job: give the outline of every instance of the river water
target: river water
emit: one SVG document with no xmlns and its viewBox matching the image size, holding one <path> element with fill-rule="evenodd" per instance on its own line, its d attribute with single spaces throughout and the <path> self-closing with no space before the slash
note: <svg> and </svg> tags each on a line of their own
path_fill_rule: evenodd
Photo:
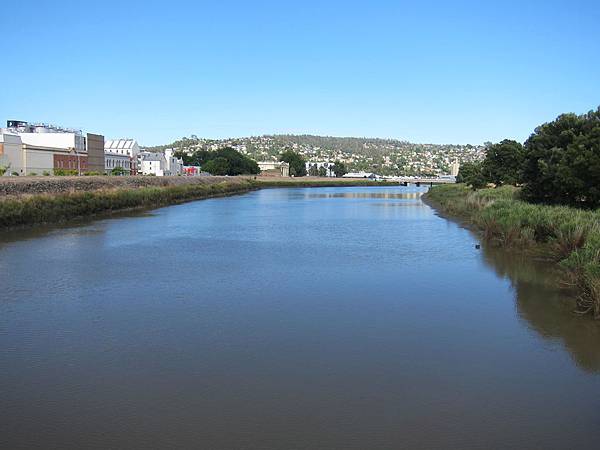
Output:
<svg viewBox="0 0 600 450">
<path fill-rule="evenodd" d="M 555 275 L 544 267 L 497 250 L 475 248 L 477 237 L 457 224 L 440 217 L 420 199 L 424 189 L 407 187 L 265 189 L 239 196 L 201 201 L 63 227 L 4 233 L 0 245 L 0 448 L 33 448 L 370 449 L 421 448 L 594 448 L 600 447 L 600 324 L 571 315 L 568 293 L 555 287 Z"/>
</svg>

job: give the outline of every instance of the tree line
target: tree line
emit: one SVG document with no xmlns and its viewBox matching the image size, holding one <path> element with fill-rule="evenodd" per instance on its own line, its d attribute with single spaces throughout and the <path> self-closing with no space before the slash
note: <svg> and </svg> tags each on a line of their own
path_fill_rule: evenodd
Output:
<svg viewBox="0 0 600 450">
<path fill-rule="evenodd" d="M 581 115 L 571 113 L 561 115 L 553 121 L 537 127 L 524 144 L 511 140 L 504 140 L 496 144 L 488 144 L 485 158 L 482 162 L 462 164 L 456 182 L 463 182 L 477 189 L 492 184 L 499 186 L 510 184 L 522 186 L 521 194 L 524 199 L 535 203 L 560 204 L 588 208 L 600 208 L 600 106 L 598 109 Z"/>
</svg>

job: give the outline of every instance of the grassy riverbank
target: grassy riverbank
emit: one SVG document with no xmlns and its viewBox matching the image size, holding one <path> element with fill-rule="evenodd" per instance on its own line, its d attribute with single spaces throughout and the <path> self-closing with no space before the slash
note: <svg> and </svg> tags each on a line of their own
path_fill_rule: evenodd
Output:
<svg viewBox="0 0 600 450">
<path fill-rule="evenodd" d="M 2 180 L 0 187 L 11 194 L 0 195 L 0 229 L 46 223 L 63 222 L 72 219 L 132 209 L 151 208 L 193 200 L 241 193 L 256 189 L 279 187 L 373 186 L 386 184 L 368 180 L 302 178 L 291 179 L 250 177 L 166 177 L 162 178 L 150 177 L 76 177 L 71 179 L 59 177 L 46 178 L 38 177 L 28 179 L 12 180 Z"/>
<path fill-rule="evenodd" d="M 591 211 L 559 206 L 550 206 L 530 204 L 519 199 L 519 189 L 510 186 L 494 189 L 482 189 L 473 191 L 461 184 L 432 187 L 425 199 L 445 214 L 455 217 L 475 226 L 482 234 L 484 239 L 494 245 L 517 248 L 554 261 L 564 270 L 565 282 L 574 284 L 581 293 L 577 300 L 577 313 L 591 313 L 600 320 L 600 210 Z"/>
<path fill-rule="evenodd" d="M 6 228 L 18 226 L 62 222 L 71 219 L 131 209 L 156 207 L 204 198 L 240 193 L 253 189 L 254 184 L 247 180 L 234 180 L 215 183 L 205 183 L 132 188 L 104 189 L 82 192 L 66 192 L 25 195 L 14 197 L 10 197 L 0 200 L 0 228 Z"/>
</svg>

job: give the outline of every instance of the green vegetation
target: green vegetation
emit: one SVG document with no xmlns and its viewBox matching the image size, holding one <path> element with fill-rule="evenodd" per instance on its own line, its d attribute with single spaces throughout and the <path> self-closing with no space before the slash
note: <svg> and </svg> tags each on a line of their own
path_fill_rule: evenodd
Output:
<svg viewBox="0 0 600 450">
<path fill-rule="evenodd" d="M 63 169 L 57 168 L 59 169 L 54 169 L 54 175 L 57 176 L 74 176 L 78 175 L 78 171 L 74 169 Z"/>
<path fill-rule="evenodd" d="M 280 155 L 279 160 L 290 164 L 289 170 L 290 176 L 297 177 L 301 177 L 307 175 L 306 167 L 304 158 L 300 154 L 295 152 L 291 150 L 287 150 Z"/>
<path fill-rule="evenodd" d="M 244 192 L 254 188 L 254 184 L 247 180 L 239 180 L 235 182 L 204 183 L 167 186 L 135 188 L 52 194 L 43 194 L 14 198 L 7 198 L 0 200 L 0 228 L 34 224 L 59 222 L 75 218 L 127 209 L 154 207 L 213 196 Z"/>
<path fill-rule="evenodd" d="M 493 245 L 528 250 L 557 262 L 564 271 L 566 281 L 579 289 L 576 312 L 581 314 L 592 313 L 596 319 L 600 319 L 600 211 L 583 210 L 564 206 L 537 205 L 521 200 L 520 188 L 509 186 L 493 189 L 470 190 L 464 184 L 436 186 L 430 190 L 426 198 L 446 213 L 467 220 L 481 230 L 485 240 Z"/>
<path fill-rule="evenodd" d="M 524 185 L 523 196 L 529 201 L 552 204 L 559 204 L 590 208 L 600 208 L 600 108 L 583 115 L 567 114 L 561 115 L 555 121 L 539 126 L 525 143 L 525 159 L 522 174 L 522 181 Z"/>
<path fill-rule="evenodd" d="M 475 162 L 473 163 L 466 163 L 460 167 L 458 175 L 456 179 L 457 183 L 463 183 L 467 185 L 472 187 L 472 189 L 478 189 L 486 186 L 488 182 L 483 172 L 483 162 Z"/>
<path fill-rule="evenodd" d="M 499 143 L 487 146 L 486 158 L 481 165 L 481 170 L 487 181 L 497 186 L 508 185 L 516 185 L 520 180 L 524 157 L 524 150 L 522 144 L 513 140 L 504 140 Z"/>
<path fill-rule="evenodd" d="M 99 176 L 104 174 L 96 171 L 87 171 L 82 174 L 85 176 Z"/>
<path fill-rule="evenodd" d="M 119 167 L 117 166 L 112 169 L 110 173 L 115 176 L 122 176 L 126 174 L 126 172 L 124 168 L 123 167 Z"/>
<path fill-rule="evenodd" d="M 258 174 L 260 171 L 256 162 L 250 158 L 230 147 L 226 147 L 215 151 L 198 150 L 189 155 L 185 152 L 176 152 L 175 155 L 183 159 L 185 165 L 201 166 L 203 170 L 214 175 L 226 175 L 233 176 L 247 174 Z"/>
<path fill-rule="evenodd" d="M 476 189 L 492 184 L 496 186 L 509 185 L 523 185 L 522 198 L 534 203 L 564 205 L 591 209 L 600 207 L 600 107 L 596 110 L 583 115 L 569 114 L 560 115 L 556 120 L 539 126 L 524 144 L 509 140 L 487 145 L 486 157 L 482 163 L 462 164 L 456 181 L 465 183 Z"/>
<path fill-rule="evenodd" d="M 340 161 L 335 161 L 333 170 L 337 178 L 338 177 L 342 177 L 347 173 L 347 169 L 344 163 Z"/>
<path fill-rule="evenodd" d="M 10 166 L 7 167 L 5 166 L 0 165 L 0 176 L 2 176 L 8 171 Z"/>
</svg>

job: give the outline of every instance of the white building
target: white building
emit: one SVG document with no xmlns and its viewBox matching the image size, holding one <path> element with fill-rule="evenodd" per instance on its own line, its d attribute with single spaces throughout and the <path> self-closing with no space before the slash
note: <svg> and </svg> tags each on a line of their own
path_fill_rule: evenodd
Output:
<svg viewBox="0 0 600 450">
<path fill-rule="evenodd" d="M 351 172 L 344 175 L 342 176 L 345 178 L 361 178 L 376 179 L 377 175 L 373 173 L 365 172 Z"/>
<path fill-rule="evenodd" d="M 289 177 L 289 163 L 285 162 L 277 161 L 261 161 L 257 163 L 261 172 L 266 172 L 267 175 L 270 172 L 278 175 L 284 177 Z"/>
<path fill-rule="evenodd" d="M 114 168 L 121 167 L 125 171 L 125 175 L 130 175 L 132 171 L 133 160 L 129 156 L 125 155 L 109 153 L 105 153 L 105 173 L 110 174 Z"/>
<path fill-rule="evenodd" d="M 2 159 L 4 167 L 10 165 L 9 173 L 15 173 L 23 176 L 36 174 L 41 175 L 45 173 L 52 174 L 56 169 L 75 170 L 81 173 L 88 170 L 88 151 L 86 139 L 81 131 L 43 124 L 29 124 L 28 122 L 9 120 L 6 128 L 0 129 L 2 144 Z M 100 135 L 95 137 L 104 138 Z"/>
<path fill-rule="evenodd" d="M 145 152 L 141 152 L 140 155 L 141 160 L 141 164 L 140 168 L 143 175 L 165 176 L 165 172 L 167 171 L 167 162 L 165 157 L 163 153 Z"/>
<path fill-rule="evenodd" d="M 457 176 L 459 172 L 460 166 L 459 162 L 455 161 L 450 165 L 450 175 L 451 175 L 455 177 Z"/>
<path fill-rule="evenodd" d="M 104 150 L 107 157 L 111 157 L 116 164 L 119 161 L 124 162 L 120 159 L 115 157 L 117 155 L 128 156 L 130 160 L 129 167 L 129 172 L 134 175 L 138 173 L 138 169 L 140 149 L 136 140 L 127 138 L 125 139 L 119 139 L 107 140 L 105 141 Z M 107 161 L 106 165 L 107 171 L 109 167 Z"/>
<path fill-rule="evenodd" d="M 174 156 L 174 149 L 165 149 L 165 155 L 166 165 L 165 174 L 173 176 L 181 175 L 183 172 L 183 160 Z"/>
</svg>

